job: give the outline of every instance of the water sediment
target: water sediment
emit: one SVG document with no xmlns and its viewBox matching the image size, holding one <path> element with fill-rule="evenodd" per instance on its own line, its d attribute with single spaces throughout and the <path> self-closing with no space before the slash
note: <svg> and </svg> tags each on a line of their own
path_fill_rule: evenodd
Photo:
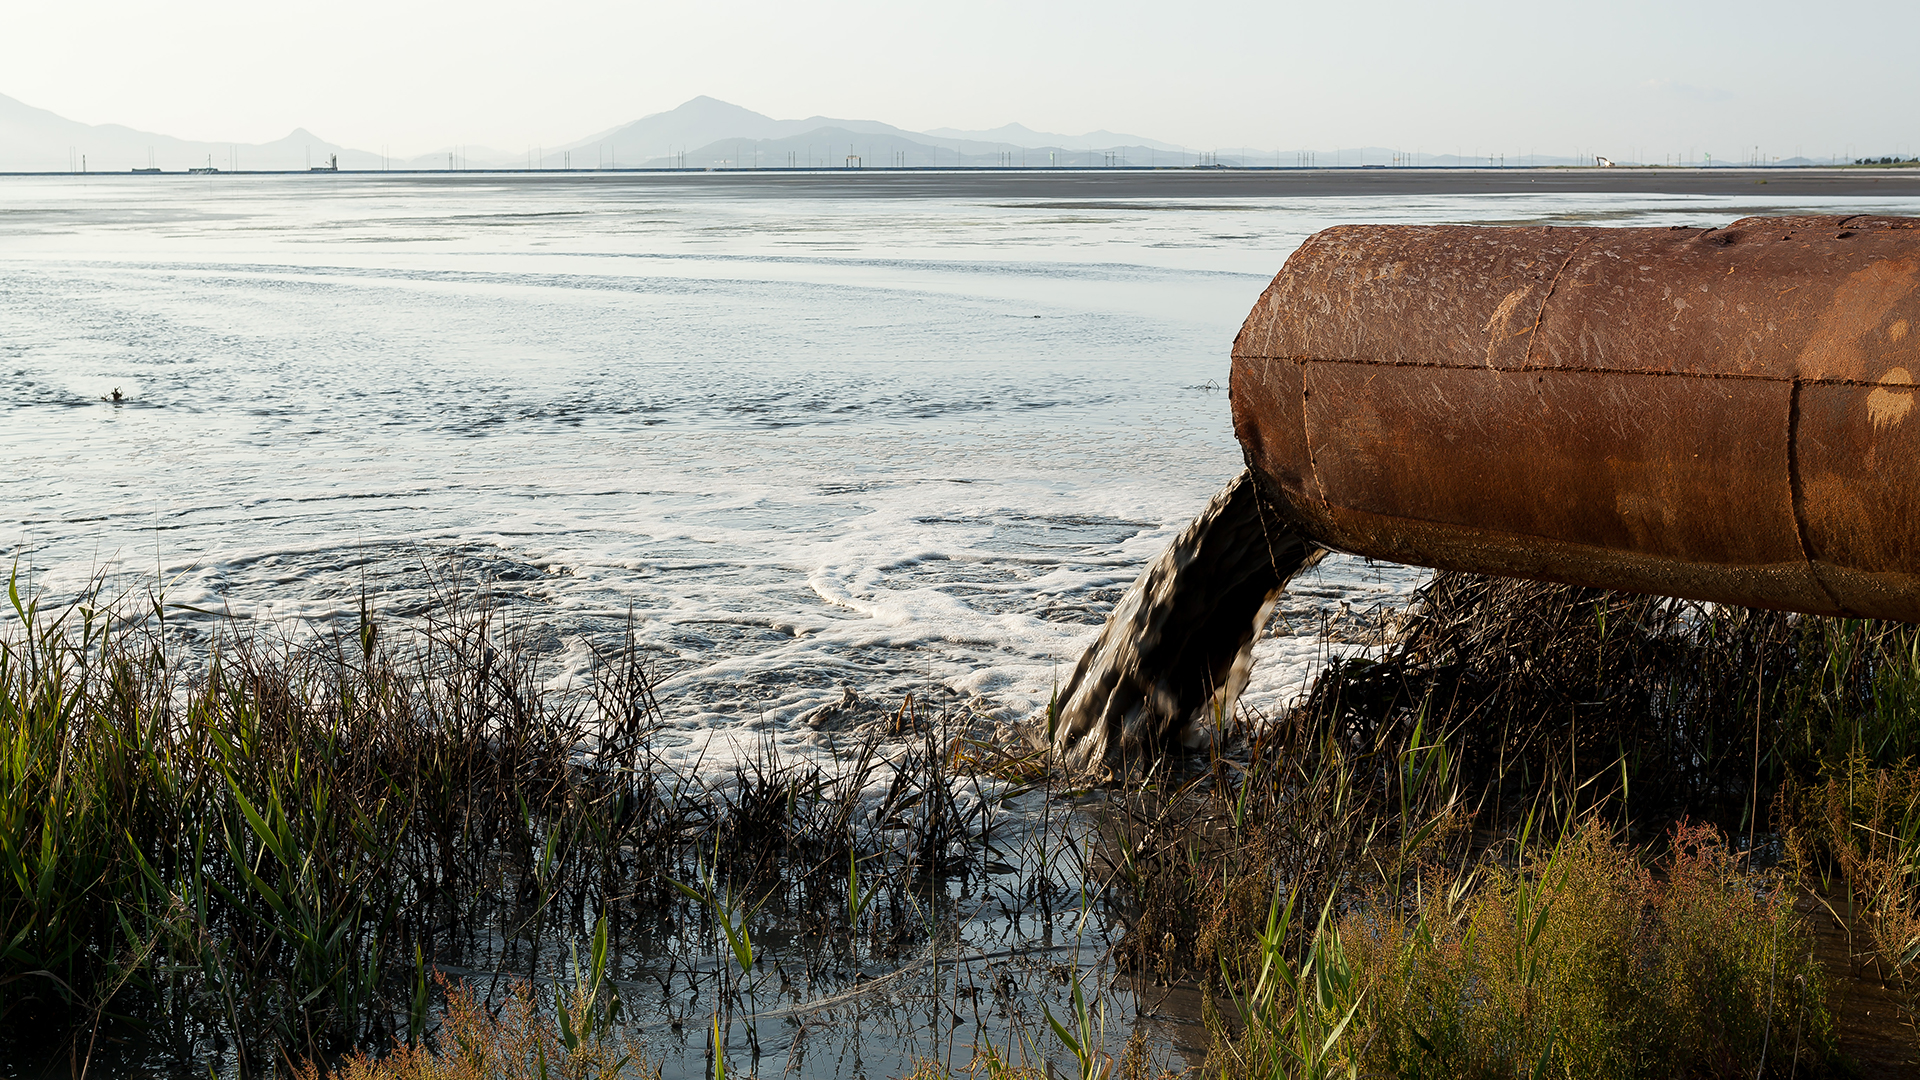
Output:
<svg viewBox="0 0 1920 1080">
<path fill-rule="evenodd" d="M 1123 773 L 1178 741 L 1194 744 L 1203 739 L 1206 719 L 1230 716 L 1251 671 L 1251 647 L 1288 580 L 1324 552 L 1260 495 L 1253 473 L 1244 470 L 1218 494 L 1127 590 L 1057 696 L 1051 738 L 1056 758 L 1070 769 Z"/>
</svg>

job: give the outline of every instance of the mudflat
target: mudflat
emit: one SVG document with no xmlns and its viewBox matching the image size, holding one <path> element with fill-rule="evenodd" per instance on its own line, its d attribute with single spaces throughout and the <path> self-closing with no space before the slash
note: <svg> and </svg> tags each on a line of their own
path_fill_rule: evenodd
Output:
<svg viewBox="0 0 1920 1080">
<path fill-rule="evenodd" d="M 1621 168 L 1501 168 L 1179 169 L 955 170 L 751 170 L 702 172 L 490 173 L 405 173 L 406 180 L 458 183 L 483 175 L 491 182 L 549 183 L 558 180 L 641 187 L 668 187 L 820 197 L 1056 199 L 1066 208 L 1109 199 L 1176 199 L 1463 194 L 1586 194 L 1765 195 L 1793 197 L 1920 196 L 1920 168 Z"/>
</svg>

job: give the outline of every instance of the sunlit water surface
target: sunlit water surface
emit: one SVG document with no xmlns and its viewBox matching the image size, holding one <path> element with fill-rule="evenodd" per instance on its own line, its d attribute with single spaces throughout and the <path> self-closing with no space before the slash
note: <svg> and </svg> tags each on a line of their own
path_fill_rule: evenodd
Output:
<svg viewBox="0 0 1920 1080">
<path fill-rule="evenodd" d="M 208 612 L 297 630 L 356 616 L 363 593 L 390 616 L 418 613 L 449 580 L 493 586 L 563 680 L 581 680 L 630 627 L 655 660 L 661 705 L 684 754 L 771 738 L 798 749 L 820 738 L 798 719 L 850 689 L 874 702 L 915 695 L 1004 720 L 1043 706 L 1124 586 L 1240 464 L 1223 388 L 1238 324 L 1285 257 L 1312 231 L 1345 221 L 1720 224 L 1752 211 L 1915 212 L 1906 202 L 1637 196 L 1102 200 L 812 197 L 741 183 L 631 184 L 595 179 L 293 177 L 0 178 L 0 531 L 29 583 L 68 596 L 94 578 L 141 596 L 158 584 L 185 625 L 212 626 Z M 1333 558 L 1301 584 L 1262 644 L 1250 703 L 1267 709 L 1296 692 L 1314 660 L 1343 647 L 1318 634 L 1330 620 L 1400 600 L 1421 578 L 1409 569 Z"/>
</svg>

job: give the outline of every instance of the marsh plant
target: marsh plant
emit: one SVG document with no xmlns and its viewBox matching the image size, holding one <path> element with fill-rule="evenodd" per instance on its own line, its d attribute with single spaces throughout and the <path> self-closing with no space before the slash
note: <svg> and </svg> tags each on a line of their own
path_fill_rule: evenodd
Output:
<svg viewBox="0 0 1920 1080">
<path fill-rule="evenodd" d="M 1216 1076 L 1821 1076 L 1845 1069 L 1832 1003 L 1837 979 L 1883 979 L 1913 1009 L 1920 940 L 1920 636 L 1914 630 L 1440 574 L 1369 658 L 1333 665 L 1294 710 L 1223 718 L 1211 749 L 1104 788 L 1059 771 L 1046 757 L 1044 729 L 992 740 L 903 703 L 883 743 L 850 741 L 827 767 L 761 749 L 720 770 L 679 771 L 659 753 L 659 715 L 644 654 L 629 639 L 574 690 L 552 688 L 524 634 L 484 593 L 448 582 L 436 607 L 404 627 L 365 607 L 349 626 L 296 639 L 198 615 L 191 640 L 161 595 L 110 604 L 95 594 L 51 611 L 13 582 L 11 631 L 0 636 L 0 1015 L 11 1051 L 84 1075 L 109 1040 L 143 1039 L 189 1072 L 367 1077 L 505 1077 L 804 1074 L 810 1039 L 861 1040 L 861 1019 L 890 1001 L 901 1025 L 923 1008 L 928 1021 L 899 1040 L 900 1074 L 1157 1078 L 1182 1065 Z M 1173 1051 L 1142 1003 L 1190 991 L 1206 1035 Z M 1814 960 L 1806 908 L 1827 910 L 1853 933 L 1848 971 Z M 1031 810 L 1017 829 L 995 816 L 1018 804 Z"/>
<path fill-rule="evenodd" d="M 1833 1015 L 1834 980 L 1858 976 L 1816 961 L 1808 905 L 1826 905 L 1854 934 L 1856 958 L 1910 996 L 1920 950 L 1920 774 L 1909 756 L 1920 741 L 1920 633 L 1913 628 L 1706 607 L 1678 601 L 1440 573 L 1371 657 L 1332 665 L 1295 709 L 1276 717 L 1241 719 L 1205 768 L 1164 772 L 1109 801 L 1103 858 L 1127 927 L 1119 951 L 1135 977 L 1161 983 L 1195 980 L 1210 988 L 1210 1076 L 1725 1076 L 1842 1074 L 1847 1070 Z M 1908 1062 L 1920 1048 L 1910 1027 L 1894 1033 Z"/>
<path fill-rule="evenodd" d="M 960 802 L 945 745 L 930 729 L 883 754 L 872 742 L 848 744 L 832 770 L 761 750 L 728 769 L 685 776 L 655 754 L 652 680 L 636 647 L 601 658 L 590 684 L 574 691 L 547 688 L 535 655 L 484 594 L 450 585 L 431 614 L 402 633 L 367 609 L 344 632 L 293 639 L 222 621 L 188 647 L 163 597 L 109 605 L 96 594 L 48 611 L 14 579 L 9 595 L 14 625 L 0 640 L 0 1015 L 12 1054 L 84 1059 L 103 1032 L 138 1039 L 180 1063 L 223 1060 L 243 1077 L 359 1049 L 422 1045 L 466 1008 L 434 972 L 483 962 L 489 991 L 524 982 L 529 1007 L 563 1042 L 614 1021 L 539 988 L 577 986 L 571 950 L 586 945 L 594 1009 L 611 1001 L 607 955 L 686 947 L 678 928 L 708 926 L 735 957 L 731 994 L 695 956 L 668 973 L 720 1001 L 750 990 L 759 969 L 749 922 L 763 909 L 791 926 L 858 922 L 894 950 L 925 932 L 925 916 L 908 897 L 979 834 L 984 804 Z"/>
</svg>

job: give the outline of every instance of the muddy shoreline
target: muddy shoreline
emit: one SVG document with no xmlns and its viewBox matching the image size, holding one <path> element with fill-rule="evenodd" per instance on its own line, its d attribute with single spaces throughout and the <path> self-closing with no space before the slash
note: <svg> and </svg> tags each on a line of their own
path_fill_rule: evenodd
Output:
<svg viewBox="0 0 1920 1080">
<path fill-rule="evenodd" d="M 1214 168 L 761 170 L 718 171 L 350 172 L 311 174 L 318 182 L 429 185 L 523 185 L 586 184 L 641 189 L 798 197 L 929 198 L 1059 200 L 1060 209 L 1095 207 L 1107 199 L 1226 199 L 1528 194 L 1664 194 L 1688 196 L 1845 197 L 1920 198 L 1920 168 L 1846 166 L 1797 168 L 1547 167 L 1463 168 Z M 90 184 L 106 181 L 165 182 L 165 177 L 94 174 L 73 178 Z M 235 177 L 280 175 L 241 173 Z"/>
</svg>

